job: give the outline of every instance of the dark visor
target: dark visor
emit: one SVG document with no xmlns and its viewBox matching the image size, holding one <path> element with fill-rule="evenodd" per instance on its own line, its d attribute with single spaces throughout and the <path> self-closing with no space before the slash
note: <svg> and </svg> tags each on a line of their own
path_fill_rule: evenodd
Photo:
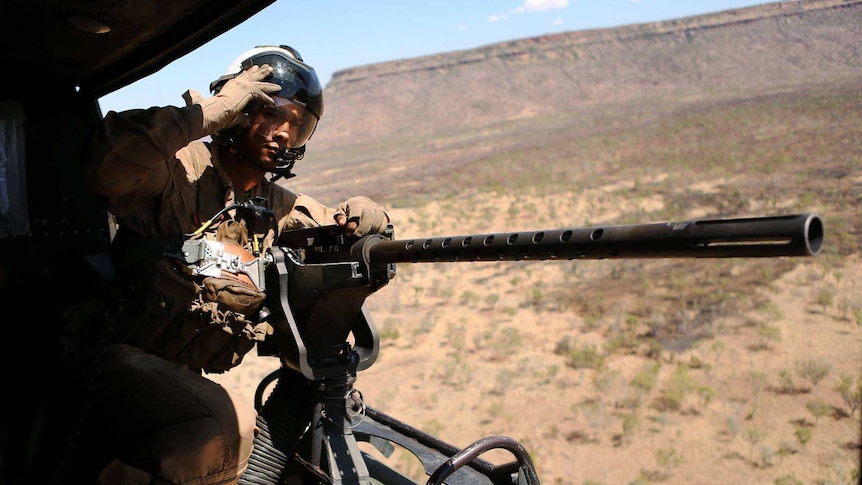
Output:
<svg viewBox="0 0 862 485">
<path fill-rule="evenodd" d="M 313 68 L 296 60 L 277 54 L 264 52 L 243 62 L 241 67 L 244 70 L 253 65 L 269 64 L 273 69 L 273 75 L 265 81 L 279 84 L 283 90 L 273 95 L 287 98 L 303 106 L 319 120 L 322 115 L 323 107 L 321 85 Z"/>
</svg>

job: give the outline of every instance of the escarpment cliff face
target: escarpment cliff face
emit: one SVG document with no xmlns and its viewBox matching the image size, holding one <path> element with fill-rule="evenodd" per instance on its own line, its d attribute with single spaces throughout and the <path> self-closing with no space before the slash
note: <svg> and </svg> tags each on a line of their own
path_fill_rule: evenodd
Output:
<svg viewBox="0 0 862 485">
<path fill-rule="evenodd" d="M 539 118 L 570 119 L 573 130 L 597 124 L 596 113 L 663 110 L 681 103 L 728 99 L 862 78 L 862 0 L 805 0 L 770 4 L 681 19 L 616 28 L 581 31 L 523 39 L 473 49 L 353 68 L 335 73 L 325 90 L 327 109 L 312 143 L 324 150 L 387 139 L 444 136 L 496 126 Z"/>
</svg>

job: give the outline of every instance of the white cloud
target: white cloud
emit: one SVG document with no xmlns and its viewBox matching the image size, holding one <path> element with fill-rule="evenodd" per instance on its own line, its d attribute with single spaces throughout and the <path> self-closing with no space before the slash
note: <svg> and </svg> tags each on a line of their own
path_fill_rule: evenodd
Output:
<svg viewBox="0 0 862 485">
<path fill-rule="evenodd" d="M 568 0 L 526 0 L 524 4 L 514 9 L 513 13 L 544 11 L 562 9 L 568 7 Z"/>
<path fill-rule="evenodd" d="M 564 22 L 565 21 L 561 18 L 557 18 L 551 22 L 553 26 L 554 25 L 562 25 Z"/>
<path fill-rule="evenodd" d="M 463 24 L 457 26 L 457 30 L 462 31 L 467 29 L 467 26 Z"/>
<path fill-rule="evenodd" d="M 568 6 L 569 0 L 525 0 L 524 4 L 513 9 L 511 13 L 516 14 L 527 12 L 538 12 L 563 9 Z M 509 16 L 506 14 L 493 14 L 488 17 L 489 22 L 495 22 L 507 20 Z M 561 23 L 560 18 L 554 22 L 557 23 Z"/>
</svg>

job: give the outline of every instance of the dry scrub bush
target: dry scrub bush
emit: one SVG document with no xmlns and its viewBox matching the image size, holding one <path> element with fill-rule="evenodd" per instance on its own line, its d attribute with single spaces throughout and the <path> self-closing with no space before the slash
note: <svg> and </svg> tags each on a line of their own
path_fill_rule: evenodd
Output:
<svg viewBox="0 0 862 485">
<path fill-rule="evenodd" d="M 849 409 L 850 410 L 849 415 L 852 419 L 857 409 L 862 405 L 862 376 L 857 376 L 854 387 L 852 376 L 847 375 L 842 373 L 839 377 L 839 381 L 836 383 L 835 390 L 837 392 L 841 395 L 842 399 Z"/>
<path fill-rule="evenodd" d="M 817 385 L 831 372 L 832 366 L 831 364 L 820 358 L 813 358 L 797 362 L 797 374 L 802 378 L 810 382 L 812 391 L 816 389 Z"/>
</svg>

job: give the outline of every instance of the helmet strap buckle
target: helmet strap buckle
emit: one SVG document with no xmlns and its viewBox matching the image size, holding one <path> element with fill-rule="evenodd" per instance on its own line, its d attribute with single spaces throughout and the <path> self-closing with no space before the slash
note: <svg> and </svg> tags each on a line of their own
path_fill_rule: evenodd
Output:
<svg viewBox="0 0 862 485">
<path fill-rule="evenodd" d="M 273 182 L 281 178 L 289 179 L 297 175 L 292 173 L 292 169 L 296 161 L 303 158 L 305 150 L 305 145 L 300 147 L 285 149 L 280 149 L 276 154 L 276 161 L 277 167 L 269 170 L 274 176 L 269 180 Z"/>
</svg>

